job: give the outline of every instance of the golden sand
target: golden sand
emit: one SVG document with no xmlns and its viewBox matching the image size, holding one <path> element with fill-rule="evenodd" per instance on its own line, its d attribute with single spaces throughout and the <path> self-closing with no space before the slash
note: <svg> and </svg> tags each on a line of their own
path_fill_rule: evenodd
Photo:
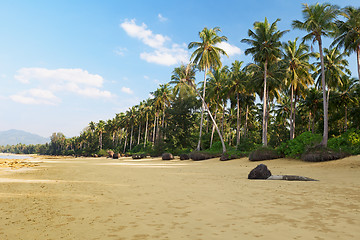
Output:
<svg viewBox="0 0 360 240">
<path fill-rule="evenodd" d="M 124 158 L 117 160 L 102 158 L 35 158 L 19 169 L 7 165 L 0 168 L 0 240 L 84 239 L 88 240 L 103 239 L 125 240 L 150 239 L 205 239 L 260 239 L 273 240 L 286 239 L 321 240 L 360 239 L 360 156 L 354 156 L 342 160 L 320 163 L 308 163 L 296 160 L 282 159 L 258 162 L 250 162 L 245 158 L 224 162 L 214 159 L 198 162 L 190 161 L 151 159 L 135 160 Z M 321 180 L 316 182 L 248 180 L 246 175 L 259 163 L 265 163 L 273 174 L 299 175 Z"/>
</svg>

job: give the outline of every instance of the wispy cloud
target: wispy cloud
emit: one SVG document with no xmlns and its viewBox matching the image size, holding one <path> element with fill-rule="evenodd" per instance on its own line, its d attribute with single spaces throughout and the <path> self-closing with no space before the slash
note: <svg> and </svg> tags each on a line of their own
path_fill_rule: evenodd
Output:
<svg viewBox="0 0 360 240">
<path fill-rule="evenodd" d="M 168 19 L 162 16 L 163 15 L 159 13 L 158 16 L 159 21 L 162 22 L 166 22 Z"/>
<path fill-rule="evenodd" d="M 108 91 L 101 90 L 104 80 L 99 74 L 91 74 L 87 71 L 82 69 L 54 69 L 54 70 L 43 68 L 20 68 L 14 78 L 22 83 L 27 84 L 33 84 L 38 85 L 38 87 L 12 95 L 10 98 L 14 101 L 25 104 L 57 104 L 62 101 L 54 94 L 60 92 L 70 92 L 82 96 L 92 98 L 110 98 L 114 95 Z"/>
<path fill-rule="evenodd" d="M 126 51 L 127 53 L 127 48 L 125 48 L 117 47 L 114 51 L 115 54 L 120 56 L 124 56 L 125 54 Z"/>
<path fill-rule="evenodd" d="M 123 87 L 122 86 L 121 91 L 128 94 L 133 94 L 133 92 L 130 88 L 126 87 Z"/>
<path fill-rule="evenodd" d="M 144 52 L 140 54 L 140 58 L 148 62 L 162 65 L 169 66 L 188 61 L 188 52 L 185 44 L 181 45 L 173 43 L 169 37 L 164 35 L 159 34 L 155 34 L 149 29 L 145 23 L 140 24 L 142 25 L 137 25 L 134 19 L 131 20 L 126 20 L 120 24 L 121 28 L 130 36 L 138 39 L 142 41 L 146 45 L 152 48 L 154 50 L 151 52 Z"/>
<path fill-rule="evenodd" d="M 62 101 L 51 92 L 52 91 L 41 89 L 28 89 L 30 90 L 23 91 L 17 94 L 13 95 L 10 96 L 10 99 L 16 102 L 24 104 L 35 104 L 56 105 Z"/>
</svg>

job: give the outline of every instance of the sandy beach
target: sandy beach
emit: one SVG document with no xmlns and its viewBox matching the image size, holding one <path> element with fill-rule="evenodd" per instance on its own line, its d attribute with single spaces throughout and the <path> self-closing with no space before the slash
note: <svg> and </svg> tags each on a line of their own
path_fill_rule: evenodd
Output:
<svg viewBox="0 0 360 240">
<path fill-rule="evenodd" d="M 342 239 L 360 239 L 360 156 L 353 156 L 342 160 L 320 163 L 308 163 L 296 160 L 282 159 L 259 162 L 250 162 L 245 158 L 224 162 L 214 159 L 196 162 L 190 161 L 151 159 L 133 160 L 127 157 L 118 160 L 103 158 L 92 158 L 36 157 L 26 161 L 31 164 L 16 168 L 0 164 L 0 240 L 85 239 L 89 240 L 102 239 L 127 240 L 148 239 L 268 239 L 313 239 L 317 240 Z M 265 163 L 274 174 L 290 174 L 310 177 L 320 180 L 315 182 L 248 180 L 246 175 L 259 163 Z"/>
</svg>

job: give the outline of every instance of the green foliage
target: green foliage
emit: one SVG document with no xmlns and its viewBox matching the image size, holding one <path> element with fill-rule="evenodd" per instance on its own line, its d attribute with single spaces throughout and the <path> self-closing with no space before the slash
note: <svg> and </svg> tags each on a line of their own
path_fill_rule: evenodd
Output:
<svg viewBox="0 0 360 240">
<path fill-rule="evenodd" d="M 283 157 L 282 155 L 277 152 L 277 151 L 270 147 L 259 147 L 259 148 L 249 154 L 249 160 L 252 161 L 258 161 L 275 159 Z"/>
<path fill-rule="evenodd" d="M 280 154 L 284 154 L 285 156 L 294 157 L 300 157 L 300 155 L 304 153 L 307 149 L 308 148 L 320 143 L 322 136 L 319 134 L 313 134 L 310 132 L 305 132 L 293 139 L 283 143 L 277 149 Z"/>
<path fill-rule="evenodd" d="M 102 149 L 98 151 L 97 154 L 99 157 L 104 157 L 108 156 L 107 150 L 103 149 Z"/>
<path fill-rule="evenodd" d="M 257 149 L 262 146 L 260 145 L 262 144 L 257 144 L 256 142 L 249 140 L 251 139 L 246 138 L 246 139 L 241 140 L 240 144 L 238 145 L 237 150 L 242 151 L 240 152 L 248 153 Z"/>
<path fill-rule="evenodd" d="M 345 152 L 355 155 L 360 154 L 360 130 L 359 130 L 352 129 L 348 131 L 339 136 L 329 139 L 328 143 L 328 147 L 336 151 Z"/>
</svg>

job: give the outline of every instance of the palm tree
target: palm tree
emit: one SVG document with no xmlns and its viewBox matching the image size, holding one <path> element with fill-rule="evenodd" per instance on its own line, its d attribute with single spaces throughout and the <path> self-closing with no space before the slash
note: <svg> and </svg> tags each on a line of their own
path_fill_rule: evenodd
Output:
<svg viewBox="0 0 360 240">
<path fill-rule="evenodd" d="M 219 27 L 214 27 L 216 28 L 209 29 L 205 27 L 199 34 L 201 42 L 191 42 L 188 46 L 189 49 L 196 48 L 192 54 L 190 59 L 193 63 L 197 64 L 199 69 L 204 72 L 203 93 L 202 99 L 205 99 L 206 93 L 206 80 L 207 74 L 209 69 L 215 69 L 221 67 L 222 63 L 220 58 L 221 54 L 227 56 L 226 52 L 222 49 L 215 45 L 227 40 L 227 37 L 223 36 L 218 36 L 218 32 L 221 31 Z M 203 119 L 203 115 L 205 110 L 205 106 L 202 106 L 199 139 L 198 143 L 197 150 L 200 150 L 202 131 Z"/>
<path fill-rule="evenodd" d="M 101 150 L 103 146 L 103 141 L 102 143 L 103 138 L 103 134 L 105 130 L 105 121 L 101 120 L 96 124 L 96 131 L 98 132 L 99 136 L 99 146 L 100 150 Z"/>
<path fill-rule="evenodd" d="M 179 96 L 177 97 L 183 98 L 186 96 L 192 95 L 194 91 L 192 87 L 181 80 L 182 79 L 191 79 L 191 81 L 195 82 L 196 66 L 192 64 L 190 68 L 187 72 L 187 66 L 186 66 L 182 64 L 181 66 L 174 69 L 171 78 L 170 84 L 174 84 L 173 91 L 174 96 Z"/>
<path fill-rule="evenodd" d="M 330 91 L 331 89 L 335 90 L 337 87 L 342 85 L 346 74 L 351 74 L 350 70 L 347 67 L 349 62 L 344 58 L 348 53 L 341 53 L 337 48 L 329 49 L 324 48 L 324 52 L 325 53 L 324 60 L 324 73 L 326 81 L 326 85 L 328 86 L 327 97 L 326 101 L 329 101 Z M 322 71 L 318 71 L 314 74 L 318 79 L 315 85 L 320 86 L 320 79 L 322 79 Z M 316 66 L 319 68 L 321 63 L 319 61 Z"/>
<path fill-rule="evenodd" d="M 345 17 L 346 21 L 338 20 L 335 22 L 337 27 L 336 36 L 334 41 L 331 46 L 337 45 L 339 47 L 344 47 L 344 50 L 349 53 L 356 52 L 357 56 L 358 73 L 358 77 L 360 80 L 360 32 L 359 28 L 360 24 L 360 8 L 355 8 L 350 6 L 344 8 L 340 14 Z"/>
<path fill-rule="evenodd" d="M 263 113 L 262 136 L 262 144 L 267 147 L 267 117 L 266 119 L 268 101 L 267 96 L 268 88 L 267 83 L 268 71 L 268 65 L 277 61 L 281 55 L 281 51 L 280 49 L 281 45 L 280 38 L 288 31 L 281 31 L 277 30 L 277 22 L 281 20 L 278 19 L 270 25 L 266 17 L 264 22 L 254 22 L 254 31 L 249 29 L 248 32 L 250 39 L 243 39 L 240 41 L 248 44 L 253 46 L 245 50 L 245 55 L 252 54 L 254 61 L 259 63 L 263 63 L 264 74 L 263 77 Z"/>
<path fill-rule="evenodd" d="M 322 36 L 327 36 L 332 35 L 334 30 L 336 26 L 334 21 L 337 16 L 339 12 L 337 7 L 326 3 L 322 4 L 318 3 L 314 5 L 310 5 L 304 4 L 303 11 L 302 9 L 304 20 L 306 21 L 302 22 L 298 20 L 293 21 L 292 25 L 294 29 L 306 30 L 309 33 L 303 37 L 303 41 L 312 40 L 313 42 L 317 41 L 319 49 L 321 65 L 321 79 L 323 94 L 324 125 L 323 134 L 323 138 L 321 144 L 326 147 L 328 139 L 328 103 L 326 97 L 326 88 L 324 59 L 322 41 Z"/>
<path fill-rule="evenodd" d="M 227 88 L 230 94 L 235 95 L 236 95 L 237 115 L 236 139 L 236 145 L 237 147 L 240 143 L 240 123 L 241 125 L 240 116 L 240 96 L 245 93 L 246 74 L 244 70 L 245 69 L 241 69 L 243 62 L 242 60 L 241 62 L 237 60 L 233 63 L 232 62 L 231 71 L 230 75 L 231 74 L 230 78 L 228 78 Z"/>
<path fill-rule="evenodd" d="M 290 87 L 291 94 L 290 99 L 290 140 L 295 137 L 295 123 L 296 101 L 296 96 L 294 105 L 294 94 L 299 93 L 300 88 L 307 88 L 307 86 L 313 84 L 313 80 L 309 70 L 313 70 L 313 65 L 309 64 L 309 59 L 311 55 L 309 52 L 309 47 L 303 43 L 300 43 L 298 47 L 297 44 L 298 37 L 293 41 L 289 41 L 283 44 L 284 52 L 283 63 L 286 68 L 286 76 L 287 82 Z"/>
<path fill-rule="evenodd" d="M 223 153 L 227 152 L 226 151 L 226 147 L 221 133 L 217 125 L 207 104 L 199 91 L 196 87 L 194 83 L 192 77 L 191 79 L 190 74 L 186 74 L 183 76 L 188 76 L 188 77 L 189 78 L 184 78 L 180 80 L 190 85 L 195 91 L 200 98 L 202 102 L 202 104 L 205 108 L 205 109 L 208 113 L 212 121 L 219 136 L 220 140 L 222 144 Z M 192 65 L 193 64 L 188 64 L 186 70 L 188 72 L 190 72 Z"/>
</svg>

